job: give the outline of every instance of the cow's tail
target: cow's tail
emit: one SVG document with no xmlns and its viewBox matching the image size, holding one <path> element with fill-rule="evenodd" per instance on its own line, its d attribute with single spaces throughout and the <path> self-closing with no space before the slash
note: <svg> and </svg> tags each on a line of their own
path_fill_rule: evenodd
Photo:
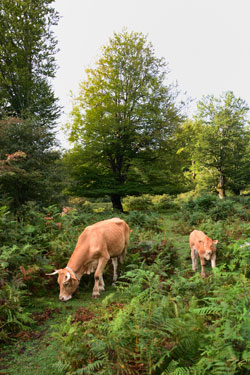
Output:
<svg viewBox="0 0 250 375">
<path fill-rule="evenodd" d="M 128 225 L 124 222 L 125 226 L 124 230 L 125 232 L 125 244 L 124 249 L 122 253 L 119 257 L 120 262 L 123 263 L 126 255 L 129 242 L 129 232 L 132 230 L 130 230 Z"/>
</svg>

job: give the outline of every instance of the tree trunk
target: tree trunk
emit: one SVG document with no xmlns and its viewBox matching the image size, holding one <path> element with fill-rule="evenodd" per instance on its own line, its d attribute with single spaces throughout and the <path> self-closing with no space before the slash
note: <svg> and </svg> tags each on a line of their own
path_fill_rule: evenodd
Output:
<svg viewBox="0 0 250 375">
<path fill-rule="evenodd" d="M 111 199 L 113 207 L 113 210 L 116 211 L 123 212 L 123 206 L 122 208 L 121 198 L 119 194 L 111 194 Z"/>
<path fill-rule="evenodd" d="M 219 198 L 221 199 L 225 198 L 226 194 L 225 193 L 225 180 L 223 175 L 221 171 L 220 172 L 220 177 L 219 182 L 217 186 L 217 190 L 219 194 Z"/>
</svg>

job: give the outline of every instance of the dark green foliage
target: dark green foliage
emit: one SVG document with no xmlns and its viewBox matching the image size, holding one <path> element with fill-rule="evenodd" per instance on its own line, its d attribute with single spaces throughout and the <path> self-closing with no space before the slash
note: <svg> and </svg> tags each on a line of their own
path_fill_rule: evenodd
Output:
<svg viewBox="0 0 250 375">
<path fill-rule="evenodd" d="M 12 336 L 16 333 L 22 329 L 26 328 L 32 321 L 30 314 L 26 312 L 24 306 L 25 298 L 25 294 L 24 286 L 23 282 L 16 278 L 9 282 L 5 282 L 4 279 L 8 278 L 8 274 L 1 271 L 0 278 L 2 285 L 0 289 L 0 341 L 8 341 L 10 336 Z"/>
<path fill-rule="evenodd" d="M 55 203 L 59 203 L 63 200 L 63 196 L 61 192 L 63 184 L 63 180 L 66 176 L 61 165 L 60 156 L 59 152 L 55 151 L 49 150 L 49 145 L 42 145 L 43 141 L 30 124 L 29 131 L 35 137 L 29 136 L 30 143 L 25 143 L 22 137 L 26 135 L 19 130 L 23 134 L 18 137 L 19 141 L 16 145 L 11 143 L 13 142 L 7 139 L 6 144 L 3 140 L 2 153 L 3 156 L 5 152 L 4 160 L 0 160 L 0 196 L 7 200 L 9 208 L 20 216 L 25 204 L 29 201 L 33 201 L 41 207 Z M 22 150 L 16 152 L 12 150 Z M 2 143 L 0 139 L 0 148 Z"/>
<path fill-rule="evenodd" d="M 19 2 L 8 0 L 1 0 L 0 27 L 0 37 L 1 41 L 0 56 L 1 63 L 0 74 L 0 120 L 4 117 L 17 117 L 26 119 L 32 116 L 43 126 L 43 130 L 50 128 L 58 116 L 58 109 L 52 88 L 48 79 L 55 76 L 56 65 L 54 56 L 56 52 L 56 41 L 52 30 L 52 26 L 57 25 L 59 16 L 51 6 L 53 0 L 26 0 Z"/>
<path fill-rule="evenodd" d="M 123 203 L 125 211 L 133 211 L 135 210 L 145 212 L 154 210 L 152 211 L 158 212 L 165 211 L 170 209 L 174 209 L 176 208 L 176 204 L 174 202 L 174 198 L 166 194 L 158 195 L 154 195 L 144 194 L 140 196 L 128 196 L 123 199 Z"/>
<path fill-rule="evenodd" d="M 156 211 L 165 211 L 171 209 L 176 209 L 177 207 L 174 201 L 173 197 L 170 196 L 166 194 L 161 195 L 155 196 L 152 199 Z"/>
<path fill-rule="evenodd" d="M 143 228 L 145 230 L 150 230 L 158 232 L 161 232 L 162 230 L 161 224 L 161 220 L 160 216 L 156 213 L 146 213 L 138 211 L 131 211 L 127 217 L 127 222 L 133 227 Z"/>
<path fill-rule="evenodd" d="M 192 168 L 196 175 L 196 179 L 197 187 L 202 190 L 214 191 L 218 191 L 221 198 L 225 197 L 226 191 L 230 191 L 237 195 L 249 184 L 249 130 L 247 125 L 248 121 L 249 106 L 243 99 L 236 97 L 232 91 L 228 91 L 223 93 L 217 98 L 211 95 L 202 98 L 197 105 L 196 122 L 197 132 L 191 153 L 192 161 Z"/>
<path fill-rule="evenodd" d="M 151 197 L 146 195 L 141 195 L 143 196 L 129 196 L 123 199 L 123 203 L 125 208 L 125 210 L 131 211 L 129 210 L 145 211 L 149 211 L 154 207 Z"/>
<path fill-rule="evenodd" d="M 205 212 L 215 205 L 216 203 L 220 201 L 216 195 L 208 194 L 203 194 L 203 195 L 196 197 L 198 198 L 191 199 L 183 206 L 184 210 L 186 208 L 196 210 L 194 211 L 200 210 Z"/>
<path fill-rule="evenodd" d="M 180 212 L 175 216 L 179 217 L 182 216 L 185 220 L 189 221 L 191 225 L 195 225 L 203 223 L 209 219 L 215 222 L 222 220 L 230 219 L 230 217 L 238 217 L 243 219 L 247 221 L 250 217 L 247 200 L 246 201 L 242 198 L 227 198 L 221 199 L 214 195 L 202 195 L 195 198 L 192 198 L 182 204 Z"/>
<path fill-rule="evenodd" d="M 12 211 L 19 214 L 23 204 L 33 200 L 40 206 L 45 206 L 59 201 L 61 197 L 62 183 L 66 176 L 60 164 L 60 153 L 54 149 L 57 145 L 55 137 L 55 128 L 60 112 L 51 84 L 51 80 L 55 75 L 56 68 L 55 58 L 57 42 L 52 29 L 58 22 L 59 16 L 52 6 L 52 0 L 26 0 L 22 1 L 2 0 L 0 16 L 0 37 L 1 41 L 0 54 L 0 159 L 0 198 L 9 199 L 9 206 Z M 21 151 L 23 157 L 15 158 Z"/>
<path fill-rule="evenodd" d="M 138 241 L 132 244 L 130 252 L 129 252 L 125 261 L 126 266 L 131 269 L 139 267 L 144 263 L 145 269 L 149 269 L 153 271 L 156 275 L 160 275 L 162 280 L 171 275 L 176 271 L 176 267 L 180 266 L 180 262 L 177 254 L 177 250 L 172 243 L 168 241 L 164 238 L 160 239 L 155 238 L 154 241 Z"/>
</svg>

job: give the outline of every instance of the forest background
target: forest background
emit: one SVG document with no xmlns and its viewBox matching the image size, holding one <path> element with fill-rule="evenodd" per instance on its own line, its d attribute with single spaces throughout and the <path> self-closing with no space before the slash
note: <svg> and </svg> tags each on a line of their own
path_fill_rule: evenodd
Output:
<svg viewBox="0 0 250 375">
<path fill-rule="evenodd" d="M 127 340 L 124 332 L 121 355 L 112 342 L 101 339 L 98 346 L 91 342 L 91 328 L 83 325 L 82 330 L 89 329 L 84 359 L 77 351 L 74 325 L 69 333 L 74 355 L 68 357 L 64 341 L 63 327 L 57 335 L 64 348 L 64 358 L 58 365 L 57 371 L 72 373 L 80 369 L 86 374 L 94 370 L 109 374 L 126 373 L 122 366 L 126 365 L 132 373 L 162 374 L 195 373 L 231 373 L 244 374 L 249 368 L 249 333 L 247 328 L 249 300 L 247 289 L 249 285 L 248 255 L 243 251 L 248 244 L 249 230 L 250 140 L 248 103 L 230 91 L 224 92 L 218 97 L 211 95 L 200 98 L 195 116 L 188 118 L 185 113 L 186 102 L 179 99 L 180 93 L 177 85 L 168 81 L 169 69 L 164 58 L 156 56 L 152 43 L 141 33 L 125 30 L 112 36 L 93 67 L 86 70 L 86 78 L 80 82 L 78 94 L 72 98 L 72 110 L 65 130 L 72 145 L 69 150 L 62 152 L 57 142 L 55 131 L 61 109 L 53 90 L 52 82 L 56 72 L 57 41 L 53 31 L 59 21 L 59 14 L 53 9 L 53 0 L 2 0 L 0 15 L 0 174 L 1 308 L 0 312 L 1 338 L 5 343 L 17 337 L 18 333 L 32 324 L 27 296 L 44 295 L 51 282 L 44 274 L 63 265 L 72 251 L 81 227 L 113 215 L 123 217 L 135 230 L 132 238 L 131 253 L 126 266 L 133 265 L 132 272 L 124 267 L 125 281 L 123 285 L 125 295 L 120 302 L 127 308 L 112 312 L 115 321 L 113 335 L 118 331 L 119 323 L 126 333 L 138 326 L 138 333 L 130 338 L 135 346 L 131 353 L 126 353 Z M 186 235 L 197 225 L 222 242 L 223 255 L 214 288 L 208 294 L 213 278 L 203 281 L 188 274 L 179 275 L 184 266 L 174 257 L 178 252 L 166 239 L 166 221 L 171 213 L 179 223 L 179 234 Z M 155 348 L 150 340 L 151 331 L 161 320 L 166 323 L 164 337 L 157 331 Z M 68 219 L 59 215 L 64 206 L 73 207 L 73 213 Z M 188 331 L 193 343 L 180 333 L 192 322 L 194 333 Z M 167 305 L 172 322 L 167 324 L 162 315 Z M 133 327 L 129 327 L 128 317 L 133 309 L 136 313 Z M 235 297 L 239 303 L 234 305 L 236 310 L 226 310 Z M 198 293 L 191 298 L 187 289 L 197 288 Z M 144 318 L 147 322 L 148 333 L 142 330 Z M 143 317 L 136 308 L 143 302 Z M 223 292 L 228 299 L 226 307 L 222 302 Z M 236 225 L 226 226 L 234 216 Z M 229 238 L 237 242 L 232 251 Z M 89 344 L 93 353 L 87 358 Z M 103 329 L 107 328 L 108 321 L 103 321 Z M 166 212 L 162 217 L 156 216 L 161 212 Z M 157 351 L 163 345 L 166 351 Z M 188 300 L 179 301 L 185 295 Z M 205 366 L 203 358 L 209 359 Z M 172 283 L 166 283 L 173 276 Z M 207 338 L 212 349 L 206 343 Z"/>
</svg>

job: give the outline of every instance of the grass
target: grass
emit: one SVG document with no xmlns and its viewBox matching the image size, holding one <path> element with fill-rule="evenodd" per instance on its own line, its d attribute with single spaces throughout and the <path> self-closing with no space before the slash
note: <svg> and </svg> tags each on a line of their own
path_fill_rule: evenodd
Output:
<svg viewBox="0 0 250 375">
<path fill-rule="evenodd" d="M 24 342 L 20 341 L 13 346 L 11 353 L 7 353 L 10 349 L 6 348 L 6 350 L 4 353 L 6 357 L 2 364 L 3 369 L 0 370 L 0 374 L 17 375 L 15 374 L 24 375 L 38 374 L 49 375 L 61 375 L 53 366 L 56 360 L 59 355 L 56 342 L 53 340 L 51 340 L 50 331 L 52 329 L 48 328 L 44 328 L 46 331 L 42 337 Z"/>
<path fill-rule="evenodd" d="M 29 331 L 22 331 L 17 341 L 12 344 L 2 348 L 0 364 L 0 375 L 66 375 L 57 370 L 54 365 L 60 355 L 57 343 L 52 334 L 55 330 L 57 325 L 63 324 L 69 316 L 76 313 L 79 309 L 83 307 L 90 310 L 95 309 L 108 294 L 114 290 L 114 287 L 109 286 L 99 299 L 92 299 L 91 295 L 91 291 L 83 292 L 83 286 L 80 286 L 72 299 L 66 303 L 62 303 L 58 298 L 58 294 L 51 294 L 47 297 L 39 298 L 32 298 L 29 308 L 29 312 L 39 321 L 31 327 Z"/>
<path fill-rule="evenodd" d="M 115 289 L 107 284 L 107 290 L 101 294 L 100 299 L 92 299 L 91 295 L 92 281 L 90 277 L 89 286 L 87 293 L 83 285 L 87 281 L 83 279 L 79 288 L 74 295 L 72 299 L 66 303 L 62 303 L 58 298 L 59 289 L 55 279 L 55 287 L 54 291 L 48 293 L 48 296 L 40 298 L 32 297 L 30 300 L 29 311 L 35 319 L 34 325 L 30 327 L 30 331 L 22 332 L 17 340 L 11 345 L 3 347 L 2 354 L 3 360 L 0 361 L 0 375 L 65 375 L 65 373 L 57 372 L 59 371 L 54 364 L 60 358 L 60 354 L 56 339 L 53 338 L 53 331 L 55 331 L 57 325 L 63 324 L 71 314 L 75 314 L 81 307 L 91 311 L 103 309 L 100 302 Z M 163 221 L 165 232 L 166 241 L 171 241 L 176 247 L 184 267 L 191 268 L 191 261 L 189 261 L 190 255 L 188 241 L 188 235 L 183 235 L 179 234 L 175 227 L 176 223 L 171 214 L 164 214 Z"/>
</svg>

